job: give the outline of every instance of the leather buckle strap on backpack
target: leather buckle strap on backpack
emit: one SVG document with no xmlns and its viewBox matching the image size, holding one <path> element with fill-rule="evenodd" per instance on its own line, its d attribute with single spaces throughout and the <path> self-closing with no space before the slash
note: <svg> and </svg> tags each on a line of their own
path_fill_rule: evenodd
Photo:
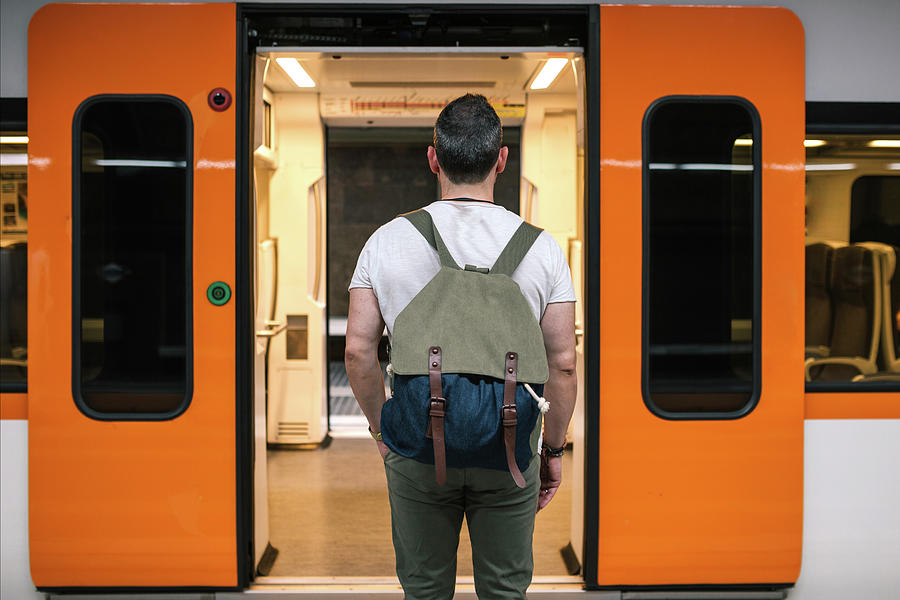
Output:
<svg viewBox="0 0 900 600">
<path fill-rule="evenodd" d="M 444 418 L 446 411 L 446 399 L 442 397 L 441 364 L 441 348 L 437 346 L 431 346 L 428 352 L 430 395 L 429 421 L 426 436 L 432 438 L 433 445 L 436 480 L 439 485 L 443 486 L 446 481 L 446 457 L 444 435 Z"/>
<path fill-rule="evenodd" d="M 515 403 L 517 371 L 517 361 L 518 357 L 515 352 L 507 352 L 506 361 L 503 404 L 501 415 L 508 468 L 518 488 L 524 488 L 526 484 L 524 478 L 517 465 L 515 456 L 516 442 L 517 408 Z"/>
</svg>

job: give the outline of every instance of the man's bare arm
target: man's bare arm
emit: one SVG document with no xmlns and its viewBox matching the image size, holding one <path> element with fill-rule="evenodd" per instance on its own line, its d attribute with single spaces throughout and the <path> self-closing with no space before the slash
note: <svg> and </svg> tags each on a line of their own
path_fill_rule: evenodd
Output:
<svg viewBox="0 0 900 600">
<path fill-rule="evenodd" d="M 565 444 L 566 431 L 574 410 L 577 388 L 574 313 L 574 302 L 548 304 L 541 322 L 541 325 L 549 368 L 549 378 L 544 387 L 544 397 L 550 402 L 550 409 L 544 419 L 544 443 L 548 446 L 557 448 Z M 542 509 L 552 500 L 562 481 L 562 458 L 542 455 L 540 474 L 541 483 L 538 501 L 538 510 Z"/>
<path fill-rule="evenodd" d="M 377 355 L 377 349 L 383 334 L 384 324 L 376 296 L 371 288 L 355 288 L 350 290 L 350 302 L 346 335 L 345 364 L 350 384 L 356 399 L 366 417 L 373 432 L 379 432 L 381 408 L 385 401 L 385 392 L 383 376 Z"/>
<path fill-rule="evenodd" d="M 551 409 L 544 417 L 544 442 L 551 447 L 558 447 L 565 443 L 566 431 L 574 410 L 577 388 L 574 317 L 575 313 L 575 302 L 549 303 L 541 320 L 541 325 L 550 373 L 549 379 L 544 388 L 544 396 L 550 403 Z"/>
</svg>

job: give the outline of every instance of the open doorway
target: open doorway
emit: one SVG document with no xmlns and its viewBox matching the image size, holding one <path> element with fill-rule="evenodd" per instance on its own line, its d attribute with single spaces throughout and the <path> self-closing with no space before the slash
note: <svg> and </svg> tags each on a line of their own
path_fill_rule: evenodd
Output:
<svg viewBox="0 0 900 600">
<path fill-rule="evenodd" d="M 425 148 L 432 143 L 433 128 L 402 125 L 395 126 L 334 126 L 326 128 L 327 234 L 328 322 L 329 400 L 328 406 L 330 431 L 337 436 L 363 431 L 367 424 L 349 386 L 343 362 L 349 298 L 347 291 L 351 276 L 364 243 L 376 229 L 397 215 L 414 210 L 441 197 L 437 180 L 424 163 Z M 495 187 L 495 203 L 519 214 L 519 174 L 520 168 L 519 127 L 509 125 L 504 130 L 504 145 L 509 147 L 508 176 L 500 176 Z M 383 370 L 387 367 L 387 335 L 378 351 Z"/>
<path fill-rule="evenodd" d="M 266 556 L 260 572 L 279 581 L 314 578 L 393 578 L 389 509 L 383 469 L 347 382 L 343 364 L 348 284 L 360 250 L 371 232 L 399 214 L 439 200 L 439 188 L 424 159 L 435 117 L 447 102 L 469 91 L 485 94 L 499 113 L 512 160 L 498 181 L 497 202 L 552 234 L 567 254 L 578 294 L 577 319 L 581 327 L 583 210 L 583 61 L 578 48 L 533 52 L 417 50 L 410 52 L 359 49 L 301 51 L 261 47 L 257 52 L 253 174 L 257 219 L 257 422 L 256 493 L 257 564 L 268 540 L 279 553 Z M 551 505 L 537 517 L 534 543 L 536 579 L 568 581 L 578 565 L 583 529 L 582 389 L 568 439 L 573 442 L 562 487 Z M 530 86 L 551 58 L 563 68 L 542 90 Z M 471 560 L 464 526 L 457 573 L 471 576 Z M 579 375 L 583 374 L 582 341 L 578 339 Z"/>
</svg>

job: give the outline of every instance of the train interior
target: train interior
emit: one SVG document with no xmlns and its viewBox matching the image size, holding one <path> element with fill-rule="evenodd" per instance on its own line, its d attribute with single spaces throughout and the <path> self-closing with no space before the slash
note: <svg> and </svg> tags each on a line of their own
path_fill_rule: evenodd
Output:
<svg viewBox="0 0 900 600">
<path fill-rule="evenodd" d="M 393 577 L 389 510 L 381 462 L 349 384 L 343 363 L 350 280 L 362 245 L 377 228 L 400 214 L 440 200 L 440 188 L 425 159 L 437 115 L 446 102 L 467 92 L 485 94 L 501 117 L 510 157 L 506 171 L 498 179 L 494 201 L 551 233 L 567 254 L 580 296 L 583 147 L 583 63 L 579 52 L 404 53 L 364 52 L 294 52 L 271 48 L 258 51 L 254 81 L 253 182 L 257 220 L 257 389 L 256 540 L 259 574 L 280 582 L 299 577 Z M 536 576 L 565 580 L 577 572 L 577 548 L 581 549 L 581 475 L 578 436 L 573 430 L 564 488 L 538 518 L 535 537 Z M 463 526 L 457 569 L 461 577 L 471 576 L 472 566 Z M 387 369 L 386 335 L 379 350 L 382 369 Z"/>
</svg>

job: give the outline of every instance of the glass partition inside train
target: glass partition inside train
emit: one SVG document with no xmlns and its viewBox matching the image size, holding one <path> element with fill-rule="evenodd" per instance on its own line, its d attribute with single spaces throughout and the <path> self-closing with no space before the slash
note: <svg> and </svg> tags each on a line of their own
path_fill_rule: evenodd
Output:
<svg viewBox="0 0 900 600">
<path fill-rule="evenodd" d="M 440 188 L 426 161 L 426 149 L 432 142 L 434 120 L 447 102 L 469 91 L 484 94 L 500 115 L 510 159 L 495 188 L 495 201 L 552 234 L 569 257 L 579 299 L 577 311 L 581 316 L 581 287 L 584 141 L 583 62 L 580 52 L 422 52 L 397 54 L 384 51 L 301 52 L 260 47 L 256 57 L 253 114 L 253 190 L 256 209 L 256 254 L 257 418 L 265 417 L 265 450 L 257 454 L 256 500 L 268 514 L 256 510 L 257 529 L 267 528 L 272 548 L 259 573 L 273 577 L 393 577 L 389 511 L 383 469 L 347 380 L 343 359 L 348 303 L 348 285 L 364 242 L 379 227 L 400 214 L 440 200 Z M 580 431 L 573 427 L 564 488 L 537 520 L 535 539 L 536 576 L 575 580 L 582 533 Z M 464 527 L 457 572 L 464 577 L 473 573 Z M 387 335 L 380 346 L 381 367 L 387 371 Z M 556 72 L 547 82 L 537 81 L 548 65 Z"/>
</svg>

